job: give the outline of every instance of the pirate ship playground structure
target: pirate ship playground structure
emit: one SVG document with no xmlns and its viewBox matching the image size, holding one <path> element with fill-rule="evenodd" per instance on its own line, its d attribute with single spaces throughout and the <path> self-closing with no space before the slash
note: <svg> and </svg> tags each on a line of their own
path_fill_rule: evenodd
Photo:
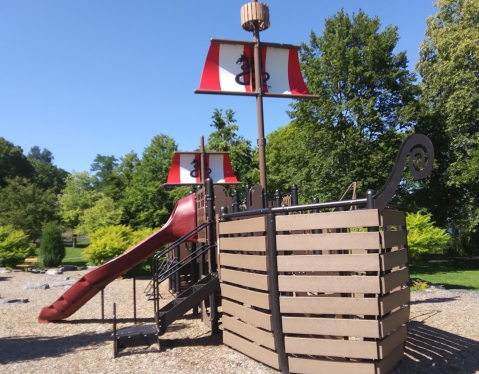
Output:
<svg viewBox="0 0 479 374">
<path fill-rule="evenodd" d="M 402 360 L 406 340 L 410 298 L 408 257 L 405 214 L 391 203 L 407 160 L 411 174 L 419 179 L 427 177 L 433 166 L 434 150 L 428 138 L 419 134 L 408 136 L 401 145 L 395 164 L 385 185 L 377 192 L 369 189 L 365 197 L 352 199 L 299 205 L 296 186 L 286 197 L 277 190 L 274 196 L 267 196 L 262 99 L 266 96 L 312 98 L 298 72 L 297 47 L 259 42 L 259 32 L 269 27 L 269 8 L 264 4 L 253 1 L 241 7 L 242 28 L 253 33 L 253 42 L 212 39 L 198 93 L 215 93 L 254 96 L 257 102 L 260 169 L 260 185 L 246 188 L 245 201 L 241 203 L 238 190 L 229 197 L 223 185 L 237 184 L 227 153 L 205 153 L 202 139 L 200 152 L 180 152 L 175 154 L 167 185 L 199 185 L 198 190 L 179 202 L 167 224 L 160 230 L 118 258 L 89 273 L 52 305 L 41 310 L 39 321 L 46 322 L 67 318 L 108 283 L 145 258 L 153 254 L 153 277 L 148 292 L 154 304 L 155 323 L 117 330 L 115 311 L 113 341 L 115 357 L 134 347 L 157 344 L 161 348 L 161 339 L 170 324 L 191 310 L 199 314 L 214 335 L 222 331 L 224 344 L 283 373 L 334 373 L 381 374 L 390 372 Z M 158 288 L 163 281 L 168 281 L 170 290 L 177 298 L 163 306 Z M 289 76 L 278 83 L 278 65 L 285 65 Z M 285 63 L 268 63 L 264 60 L 284 59 Z"/>
</svg>

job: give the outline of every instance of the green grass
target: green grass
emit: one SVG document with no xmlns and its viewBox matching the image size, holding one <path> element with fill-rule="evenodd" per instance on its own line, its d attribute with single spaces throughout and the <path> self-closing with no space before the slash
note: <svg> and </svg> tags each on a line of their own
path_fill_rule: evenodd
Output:
<svg viewBox="0 0 479 374">
<path fill-rule="evenodd" d="M 417 278 L 431 283 L 444 285 L 446 289 L 460 289 L 479 290 L 479 257 L 465 258 L 456 258 L 450 259 L 438 257 L 429 261 L 411 265 L 410 270 L 411 278 Z"/>
<path fill-rule="evenodd" d="M 65 247 L 66 253 L 65 257 L 62 262 L 63 265 L 74 265 L 80 267 L 86 266 L 87 262 L 82 256 L 83 251 L 86 246 L 90 243 L 88 240 L 78 240 L 75 249 L 71 246 Z M 70 242 L 65 244 L 71 244 Z"/>
</svg>

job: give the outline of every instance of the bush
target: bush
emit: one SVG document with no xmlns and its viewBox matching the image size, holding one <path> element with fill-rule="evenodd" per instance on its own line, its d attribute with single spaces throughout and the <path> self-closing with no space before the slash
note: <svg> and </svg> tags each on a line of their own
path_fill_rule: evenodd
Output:
<svg viewBox="0 0 479 374">
<path fill-rule="evenodd" d="M 46 225 L 42 232 L 40 243 L 40 253 L 44 267 L 56 267 L 60 265 L 66 253 L 62 238 L 62 231 L 58 225 L 51 223 Z"/>
<path fill-rule="evenodd" d="M 24 262 L 24 259 L 31 256 L 35 256 L 36 245 L 30 242 L 27 234 L 21 230 L 16 230 L 10 225 L 6 226 L 0 226 L 0 265 L 14 268 L 13 267 Z"/>
<path fill-rule="evenodd" d="M 111 226 L 100 228 L 90 235 L 91 244 L 84 250 L 83 255 L 90 265 L 100 265 L 117 257 L 153 233 L 154 229 L 146 229 L 134 231 L 128 226 L 122 225 Z M 146 260 L 137 266 L 149 267 L 149 261 Z"/>
<path fill-rule="evenodd" d="M 445 248 L 449 242 L 450 236 L 445 230 L 434 226 L 434 222 L 431 221 L 431 214 L 423 211 L 420 211 L 414 214 L 408 213 L 406 217 L 408 246 L 411 260 L 419 259 L 423 255 L 427 253 L 433 253 Z"/>
</svg>

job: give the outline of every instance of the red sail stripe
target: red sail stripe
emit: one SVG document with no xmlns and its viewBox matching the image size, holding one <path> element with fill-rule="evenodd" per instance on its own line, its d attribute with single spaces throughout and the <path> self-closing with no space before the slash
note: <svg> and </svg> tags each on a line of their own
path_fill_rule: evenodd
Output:
<svg viewBox="0 0 479 374">
<path fill-rule="evenodd" d="M 216 90 L 221 91 L 220 81 L 219 76 L 219 60 L 220 44 L 215 43 L 211 43 L 208 53 L 203 72 L 200 83 L 200 89 L 205 90 Z"/>
<path fill-rule="evenodd" d="M 310 93 L 303 79 L 301 72 L 300 64 L 299 62 L 298 51 L 294 49 L 289 49 L 288 72 L 288 76 L 291 94 L 299 94 L 297 95 L 306 94 L 310 94 Z"/>
<path fill-rule="evenodd" d="M 249 80 L 249 84 L 245 86 L 246 93 L 247 92 L 252 92 L 252 85 L 253 87 L 252 80 L 253 74 L 251 74 L 251 68 L 254 64 L 253 49 L 252 47 L 248 45 L 244 45 L 244 53 L 246 57 L 249 62 L 250 69 L 248 74 L 243 75 L 243 80 L 244 82 L 248 82 Z"/>
<path fill-rule="evenodd" d="M 196 179 L 196 183 L 198 184 L 201 183 L 201 155 L 200 153 L 196 153 L 194 156 L 196 161 L 197 161 L 197 164 L 200 169 L 196 174 L 197 175 Z"/>
<path fill-rule="evenodd" d="M 180 178 L 180 155 L 179 153 L 175 153 L 173 159 L 169 174 L 167 180 L 166 184 L 176 184 L 181 183 Z"/>
<path fill-rule="evenodd" d="M 233 171 L 229 155 L 224 153 L 223 158 L 223 170 L 225 183 L 238 183 L 238 181 Z"/>
</svg>

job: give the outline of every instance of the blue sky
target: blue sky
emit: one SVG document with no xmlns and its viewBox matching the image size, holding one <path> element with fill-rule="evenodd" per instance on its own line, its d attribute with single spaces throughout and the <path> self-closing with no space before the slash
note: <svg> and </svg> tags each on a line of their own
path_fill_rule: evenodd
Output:
<svg viewBox="0 0 479 374">
<path fill-rule="evenodd" d="M 87 170 L 97 154 L 120 157 L 133 150 L 140 155 L 156 134 L 164 133 L 176 140 L 180 150 L 190 151 L 198 147 L 200 135 L 207 137 L 211 130 L 211 117 L 215 108 L 234 110 L 241 134 L 256 144 L 257 130 L 255 98 L 249 97 L 196 95 L 192 92 L 198 86 L 211 37 L 251 41 L 253 34 L 243 31 L 240 24 L 240 8 L 247 0 L 161 2 L 157 0 L 69 0 L 15 0 L 0 2 L 0 136 L 23 148 L 25 155 L 33 145 L 49 149 L 55 157 L 54 164 L 69 171 Z M 261 33 L 261 41 L 295 44 L 308 41 L 311 30 L 321 35 L 325 19 L 343 8 L 350 14 L 362 9 L 370 16 L 379 16 L 383 26 L 392 25 L 399 27 L 400 40 L 396 52 L 406 50 L 412 70 L 418 58 L 419 46 L 424 37 L 427 16 L 437 13 L 432 0 L 387 1 L 383 0 L 341 0 L 332 2 L 316 0 L 270 0 L 271 28 Z M 270 132 L 288 123 L 289 99 L 264 98 L 265 133 Z"/>
</svg>

